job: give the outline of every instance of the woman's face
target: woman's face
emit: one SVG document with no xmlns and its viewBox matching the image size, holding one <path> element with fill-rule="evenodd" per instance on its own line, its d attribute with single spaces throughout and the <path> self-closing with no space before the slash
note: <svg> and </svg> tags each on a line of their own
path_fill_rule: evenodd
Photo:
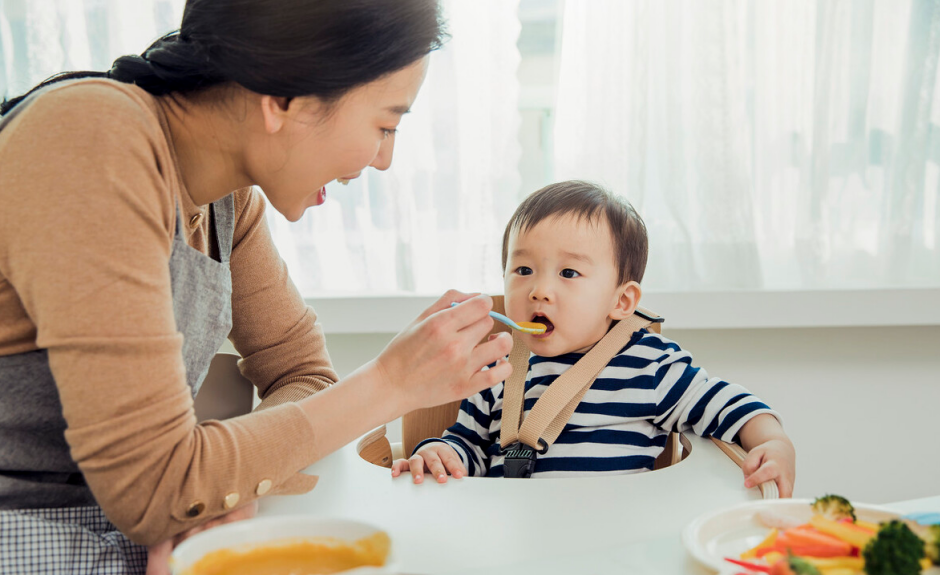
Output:
<svg viewBox="0 0 940 575">
<path fill-rule="evenodd" d="M 426 57 L 409 66 L 370 83 L 353 89 L 332 105 L 324 106 L 315 98 L 296 98 L 285 103 L 283 110 L 264 113 L 268 138 L 255 157 L 248 162 L 252 180 L 259 185 L 274 208 L 291 221 L 297 221 L 308 207 L 324 203 L 326 184 L 337 179 L 354 179 L 368 166 L 384 171 L 391 165 L 396 129 L 403 115 L 409 111 L 425 78 L 427 63 Z"/>
</svg>

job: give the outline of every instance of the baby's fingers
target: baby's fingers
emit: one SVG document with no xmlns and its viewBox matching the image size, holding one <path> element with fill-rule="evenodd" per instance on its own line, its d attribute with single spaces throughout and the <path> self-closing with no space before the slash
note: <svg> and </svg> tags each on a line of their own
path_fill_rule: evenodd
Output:
<svg viewBox="0 0 940 575">
<path fill-rule="evenodd" d="M 392 477 L 397 477 L 404 471 L 408 471 L 410 468 L 408 459 L 400 459 L 393 462 L 391 470 Z"/>
<path fill-rule="evenodd" d="M 460 478 L 467 475 L 467 470 L 460 458 L 452 448 L 449 452 L 445 452 L 441 454 L 441 459 L 448 472 L 455 478 Z"/>
<path fill-rule="evenodd" d="M 447 480 L 447 472 L 443 463 L 436 449 L 429 449 L 423 452 L 426 468 L 431 475 L 440 483 L 445 483 Z"/>
<path fill-rule="evenodd" d="M 414 483 L 419 484 L 423 482 L 423 475 L 425 468 L 425 461 L 421 454 L 414 454 L 408 461 L 408 465 L 410 468 Z"/>
<path fill-rule="evenodd" d="M 766 461 L 753 473 L 749 475 L 745 474 L 745 487 L 749 488 L 757 486 L 764 482 L 777 479 L 780 475 L 779 469 L 775 462 L 771 461 Z"/>
<path fill-rule="evenodd" d="M 746 477 L 752 475 L 761 467 L 764 462 L 763 451 L 760 447 L 756 447 L 749 451 L 741 465 L 741 469 Z"/>
</svg>

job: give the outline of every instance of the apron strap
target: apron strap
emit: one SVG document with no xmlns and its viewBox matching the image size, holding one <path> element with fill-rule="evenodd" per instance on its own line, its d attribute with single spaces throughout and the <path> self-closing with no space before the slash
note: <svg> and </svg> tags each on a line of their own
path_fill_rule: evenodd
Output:
<svg viewBox="0 0 940 575">
<path fill-rule="evenodd" d="M 218 246 L 220 261 L 225 264 L 229 263 L 233 245 L 234 221 L 235 216 L 234 197 L 234 192 L 213 203 L 212 207 L 216 241 L 218 242 Z"/>
<path fill-rule="evenodd" d="M 517 442 L 524 443 L 543 454 L 558 437 L 596 377 L 627 343 L 635 332 L 662 319 L 658 317 L 651 321 L 648 312 L 634 314 L 614 325 L 603 338 L 576 363 L 559 376 L 539 398 L 520 427 L 520 420 L 524 411 L 525 382 L 528 370 L 529 351 L 518 334 L 513 333 L 514 345 L 509 358 L 514 371 L 504 384 L 502 420 L 499 445 L 504 449 Z"/>
</svg>

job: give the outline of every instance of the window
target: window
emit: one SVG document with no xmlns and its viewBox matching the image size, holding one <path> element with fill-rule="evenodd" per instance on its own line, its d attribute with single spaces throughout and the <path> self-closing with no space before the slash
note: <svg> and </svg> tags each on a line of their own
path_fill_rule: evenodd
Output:
<svg viewBox="0 0 940 575">
<path fill-rule="evenodd" d="M 940 8 L 917 0 L 830 1 L 826 0 L 727 1 L 661 0 L 566 2 L 559 0 L 444 0 L 452 40 L 433 55 L 428 78 L 412 112 L 401 125 L 391 171 L 369 171 L 346 187 L 330 184 L 327 202 L 293 225 L 271 211 L 271 230 L 301 292 L 310 297 L 342 295 L 437 294 L 450 287 L 500 293 L 500 246 L 504 224 L 522 197 L 547 183 L 570 178 L 594 180 L 627 197 L 646 219 L 652 243 L 644 285 L 647 294 L 670 292 L 927 289 L 940 294 L 940 204 L 937 197 L 940 174 Z M 17 94 L 54 72 L 69 69 L 106 69 L 118 54 L 136 52 L 179 21 L 184 0 L 6 1 L 0 4 L 0 91 Z"/>
</svg>

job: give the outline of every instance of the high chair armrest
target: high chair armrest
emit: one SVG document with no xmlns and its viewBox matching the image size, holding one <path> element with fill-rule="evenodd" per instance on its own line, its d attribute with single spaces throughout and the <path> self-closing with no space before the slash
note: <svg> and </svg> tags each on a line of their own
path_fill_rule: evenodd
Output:
<svg viewBox="0 0 940 575">
<path fill-rule="evenodd" d="M 737 444 L 729 443 L 711 437 L 711 440 L 730 458 L 740 467 L 742 467 L 744 460 L 747 455 L 747 451 Z M 771 480 L 760 484 L 759 486 L 763 499 L 779 499 L 779 491 L 775 482 Z"/>
<path fill-rule="evenodd" d="M 394 457 L 393 450 L 389 442 L 386 437 L 386 426 L 382 425 L 369 432 L 360 439 L 357 445 L 357 452 L 361 458 L 368 462 L 378 466 L 391 468 Z"/>
</svg>

